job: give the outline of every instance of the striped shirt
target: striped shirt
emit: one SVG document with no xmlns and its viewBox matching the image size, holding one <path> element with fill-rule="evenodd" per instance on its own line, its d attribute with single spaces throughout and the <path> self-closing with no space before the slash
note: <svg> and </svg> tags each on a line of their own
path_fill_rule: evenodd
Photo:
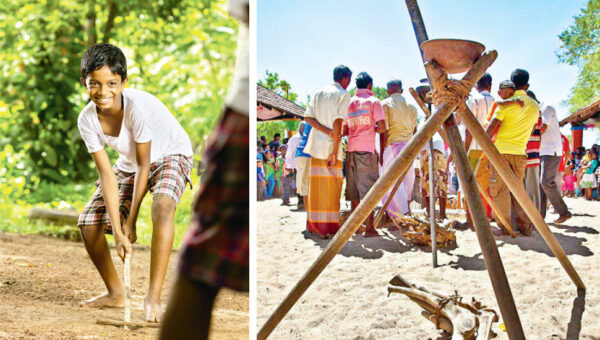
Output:
<svg viewBox="0 0 600 340">
<path fill-rule="evenodd" d="M 527 167 L 534 167 L 540 165 L 540 156 L 539 152 L 540 150 L 541 134 L 542 120 L 540 116 L 537 122 L 533 129 L 532 133 L 528 141 L 526 150 L 527 156 Z"/>
</svg>

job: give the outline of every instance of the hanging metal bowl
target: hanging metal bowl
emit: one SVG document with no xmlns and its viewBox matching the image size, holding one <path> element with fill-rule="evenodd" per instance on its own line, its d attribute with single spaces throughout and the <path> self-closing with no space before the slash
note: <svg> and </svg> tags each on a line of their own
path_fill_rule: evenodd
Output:
<svg viewBox="0 0 600 340">
<path fill-rule="evenodd" d="M 485 46 L 475 41 L 454 39 L 434 39 L 426 41 L 421 44 L 421 49 L 423 53 L 424 60 L 435 60 L 440 67 L 450 74 L 461 73 L 467 71 L 485 50 Z"/>
</svg>

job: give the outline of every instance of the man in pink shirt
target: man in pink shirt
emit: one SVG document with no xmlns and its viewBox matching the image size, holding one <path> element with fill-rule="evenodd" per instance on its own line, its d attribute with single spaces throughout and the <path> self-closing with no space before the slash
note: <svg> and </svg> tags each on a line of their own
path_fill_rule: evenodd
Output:
<svg viewBox="0 0 600 340">
<path fill-rule="evenodd" d="M 350 102 L 344 125 L 344 129 L 348 134 L 346 161 L 347 184 L 346 189 L 346 199 L 351 201 L 352 210 L 355 209 L 379 177 L 378 160 L 375 143 L 376 132 L 383 134 L 386 130 L 384 111 L 378 99 L 374 96 L 372 91 L 373 79 L 365 72 L 361 72 L 356 79 L 357 90 Z M 367 219 L 364 233 L 365 237 L 379 236 L 373 225 L 373 212 Z M 362 231 L 360 227 L 358 232 Z"/>
</svg>

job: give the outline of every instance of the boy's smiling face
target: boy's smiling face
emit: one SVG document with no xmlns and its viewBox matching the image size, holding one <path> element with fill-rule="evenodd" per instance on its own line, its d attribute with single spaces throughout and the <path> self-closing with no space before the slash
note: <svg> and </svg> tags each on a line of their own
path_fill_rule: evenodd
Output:
<svg viewBox="0 0 600 340">
<path fill-rule="evenodd" d="M 123 82 L 120 75 L 112 72 L 108 66 L 104 66 L 89 73 L 85 79 L 81 80 L 86 89 L 90 98 L 96 105 L 101 112 L 106 113 L 116 113 L 120 111 L 122 103 L 121 102 L 121 95 L 127 82 L 126 78 Z"/>
</svg>

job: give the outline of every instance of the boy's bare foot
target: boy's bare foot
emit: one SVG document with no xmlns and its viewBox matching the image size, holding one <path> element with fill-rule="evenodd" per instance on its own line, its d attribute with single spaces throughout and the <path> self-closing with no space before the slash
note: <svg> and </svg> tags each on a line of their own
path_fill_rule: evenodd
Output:
<svg viewBox="0 0 600 340">
<path fill-rule="evenodd" d="M 158 323 L 161 321 L 163 312 L 160 303 L 151 301 L 147 298 L 145 298 L 144 301 L 143 309 L 145 313 L 145 320 L 148 322 L 154 323 Z"/>
<path fill-rule="evenodd" d="M 124 294 L 111 294 L 107 292 L 107 293 L 80 302 L 79 305 L 84 307 L 99 308 L 107 307 L 112 308 L 124 307 Z"/>
</svg>

